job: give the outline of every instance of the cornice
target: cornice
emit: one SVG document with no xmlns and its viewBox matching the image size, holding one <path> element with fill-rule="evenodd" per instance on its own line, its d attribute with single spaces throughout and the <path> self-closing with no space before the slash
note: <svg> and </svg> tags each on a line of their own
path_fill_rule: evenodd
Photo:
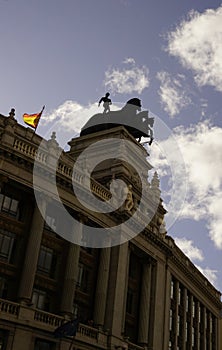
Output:
<svg viewBox="0 0 222 350">
<path fill-rule="evenodd" d="M 169 262 L 172 262 L 173 266 L 174 266 L 180 270 L 189 281 L 190 283 L 194 285 L 203 293 L 208 296 L 208 297 L 216 306 L 221 308 L 222 304 L 220 298 L 221 294 L 207 279 L 197 268 L 181 250 L 174 244 L 174 247 L 172 247 L 172 253 L 169 257 Z"/>
</svg>

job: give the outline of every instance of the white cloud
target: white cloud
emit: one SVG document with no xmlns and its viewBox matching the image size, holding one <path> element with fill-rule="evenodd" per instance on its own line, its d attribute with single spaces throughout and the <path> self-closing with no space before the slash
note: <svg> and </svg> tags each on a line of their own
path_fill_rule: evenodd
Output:
<svg viewBox="0 0 222 350">
<path fill-rule="evenodd" d="M 163 106 L 165 111 L 172 117 L 173 117 L 178 114 L 181 110 L 189 104 L 191 103 L 191 101 L 183 87 L 183 84 L 184 76 L 178 74 L 176 78 L 172 78 L 169 73 L 165 72 L 166 71 L 162 71 L 157 73 L 157 78 L 161 83 L 159 91 L 159 95 L 161 99 L 161 102 Z"/>
<path fill-rule="evenodd" d="M 104 86 L 108 89 L 113 93 L 128 94 L 135 92 L 141 94 L 145 88 L 149 86 L 148 72 L 149 73 L 148 69 L 145 65 L 141 66 L 137 66 L 135 60 L 132 58 L 127 58 L 122 62 L 130 66 L 122 69 L 118 68 L 112 68 L 105 72 L 105 77 Z"/>
<path fill-rule="evenodd" d="M 125 64 L 135 64 L 136 63 L 134 58 L 130 57 L 129 58 L 125 58 L 123 62 Z"/>
<path fill-rule="evenodd" d="M 61 127 L 64 129 L 72 130 L 79 134 L 82 127 L 91 116 L 101 111 L 98 108 L 98 103 L 89 104 L 88 106 L 84 106 L 75 101 L 67 100 L 62 104 L 55 109 L 48 113 L 44 114 L 42 119 L 45 125 L 49 123 L 56 123 L 57 128 Z"/>
<path fill-rule="evenodd" d="M 172 55 L 178 57 L 184 67 L 193 70 L 196 82 L 199 86 L 208 85 L 214 86 L 217 91 L 222 91 L 222 10 L 222 5 L 217 9 L 209 9 L 202 13 L 199 13 L 195 11 L 191 11 L 187 19 L 182 21 L 175 30 L 168 34 L 168 44 L 167 51 Z"/>
<path fill-rule="evenodd" d="M 221 213 L 222 203 L 222 128 L 216 126 L 212 126 L 208 121 L 193 126 L 187 127 L 181 126 L 176 128 L 174 136 L 180 148 L 186 167 L 186 172 L 181 172 L 181 174 L 172 180 L 181 184 L 181 181 L 187 181 L 187 191 L 186 200 L 183 206 L 183 210 L 180 214 L 180 218 L 188 218 L 196 220 L 205 220 L 209 231 L 209 235 L 217 248 L 222 249 L 222 217 Z M 160 160 L 157 163 L 157 172 L 159 167 L 161 171 L 166 173 L 170 176 L 170 170 L 167 167 L 165 160 L 162 165 Z M 171 190 L 169 187 L 167 194 L 164 190 L 162 196 L 165 202 L 166 195 L 166 203 Z M 174 206 L 174 210 L 179 211 L 178 207 Z M 161 146 L 164 152 L 164 141 Z"/>
<path fill-rule="evenodd" d="M 48 112 L 43 115 L 41 124 L 44 126 L 44 133 L 43 137 L 47 139 L 50 137 L 52 131 L 56 131 L 57 139 L 61 147 L 68 147 L 66 144 L 70 139 L 79 135 L 81 129 L 90 118 L 95 114 L 103 112 L 103 106 L 98 107 L 98 102 L 89 104 L 86 106 L 82 105 L 75 101 L 68 100 L 63 103 L 53 110 Z M 117 106 L 116 104 L 112 104 L 111 110 L 115 111 L 116 110 L 122 108 L 122 106 Z"/>
<path fill-rule="evenodd" d="M 196 266 L 205 277 L 210 281 L 212 285 L 216 286 L 217 282 L 217 275 L 218 271 L 216 270 L 211 269 L 207 267 L 208 268 L 203 268 L 197 265 Z"/>
<path fill-rule="evenodd" d="M 184 253 L 192 260 L 196 260 L 203 261 L 204 257 L 202 252 L 198 247 L 194 246 L 194 242 L 185 238 L 175 238 L 175 242 Z"/>
</svg>

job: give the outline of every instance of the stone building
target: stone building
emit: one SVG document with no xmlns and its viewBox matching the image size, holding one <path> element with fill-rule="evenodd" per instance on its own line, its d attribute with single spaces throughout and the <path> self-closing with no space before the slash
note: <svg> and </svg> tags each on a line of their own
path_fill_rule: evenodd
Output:
<svg viewBox="0 0 222 350">
<path fill-rule="evenodd" d="M 142 189 L 140 176 L 146 178 L 152 167 L 147 160 L 147 152 L 139 142 L 122 126 L 75 138 L 69 142 L 70 148 L 68 152 L 61 151 L 54 133 L 50 140 L 43 139 L 32 130 L 19 124 L 12 110 L 8 117 L 0 114 L 0 319 L 0 350 L 104 350 L 108 349 L 149 350 L 187 349 L 216 350 L 222 349 L 220 292 L 215 289 L 176 245 L 173 239 L 167 235 L 164 224 L 164 216 L 166 212 L 161 202 L 158 175 L 154 174 L 150 184 L 147 180 L 146 187 Z M 114 140 L 127 140 L 125 152 L 129 152 L 129 142 L 133 145 L 128 156 L 135 165 L 135 169 L 119 156 L 122 152 L 121 145 L 117 143 L 116 157 L 107 158 L 96 167 L 90 180 L 90 188 L 96 199 L 101 203 L 101 207 L 111 198 L 110 183 L 114 178 L 122 180 L 128 185 L 128 197 L 119 210 L 103 214 L 89 208 L 85 208 L 73 192 L 72 182 L 82 194 L 83 201 L 87 202 L 88 194 L 85 184 L 89 174 L 84 165 L 84 159 L 73 171 L 73 166 L 78 156 L 90 145 L 100 140 L 106 140 L 110 138 Z M 146 221 L 147 216 L 151 215 L 151 219 L 139 233 L 130 239 L 120 239 L 120 243 L 97 248 L 92 236 L 92 244 L 85 244 L 84 238 L 92 228 L 114 227 L 134 216 L 136 211 L 137 215 L 123 230 L 121 238 L 140 228 L 140 224 Z M 66 321 L 77 317 L 80 321 L 75 338 L 67 337 L 56 339 L 53 334 L 54 330 Z M 59 209 L 59 200 L 65 209 L 79 223 L 71 227 L 69 222 L 62 221 Z M 35 192 L 33 186 L 33 169 L 34 163 L 44 189 L 37 183 Z M 94 149 L 90 155 L 92 165 L 99 155 Z M 82 238 L 81 244 L 71 243 L 75 234 Z M 52 181 L 56 181 L 59 197 L 51 189 Z M 139 176 L 137 172 L 141 165 L 145 173 Z M 141 198 L 141 191 L 145 192 L 143 202 Z M 139 158 L 133 153 L 138 151 Z"/>
</svg>

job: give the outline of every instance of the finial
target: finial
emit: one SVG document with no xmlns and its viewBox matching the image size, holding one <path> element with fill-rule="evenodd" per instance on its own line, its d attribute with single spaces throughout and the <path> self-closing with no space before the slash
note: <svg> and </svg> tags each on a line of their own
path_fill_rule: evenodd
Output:
<svg viewBox="0 0 222 350">
<path fill-rule="evenodd" d="M 163 236 L 165 236 L 167 234 L 166 225 L 164 219 L 163 219 L 162 223 L 159 229 L 160 234 Z"/>
<path fill-rule="evenodd" d="M 56 133 L 57 132 L 53 131 L 51 136 L 51 140 L 56 140 Z"/>
<path fill-rule="evenodd" d="M 49 148 L 54 149 L 58 147 L 59 145 L 57 141 L 56 140 L 56 133 L 57 132 L 53 131 L 49 140 L 47 141 Z"/>
<path fill-rule="evenodd" d="M 10 119 L 14 119 L 15 113 L 15 109 L 13 108 L 11 108 L 11 111 L 9 113 L 9 117 Z"/>
<path fill-rule="evenodd" d="M 155 171 L 154 175 L 151 182 L 151 186 L 154 188 L 159 188 L 160 181 L 158 175 L 159 174 Z"/>
</svg>

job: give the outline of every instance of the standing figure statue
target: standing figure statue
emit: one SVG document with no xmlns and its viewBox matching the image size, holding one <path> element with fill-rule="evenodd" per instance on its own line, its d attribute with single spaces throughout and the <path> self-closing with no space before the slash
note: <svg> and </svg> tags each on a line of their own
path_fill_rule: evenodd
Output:
<svg viewBox="0 0 222 350">
<path fill-rule="evenodd" d="M 123 196 L 126 195 L 126 199 L 124 205 L 124 209 L 129 212 L 133 209 L 134 205 L 134 203 L 132 191 L 132 185 L 128 185 L 128 187 L 125 187 L 122 194 Z"/>
<path fill-rule="evenodd" d="M 110 94 L 110 93 L 107 92 L 104 97 L 101 98 L 98 104 L 99 107 L 102 101 L 103 103 L 104 110 L 103 113 L 111 112 L 110 111 L 110 106 L 112 103 L 111 99 L 109 98 Z"/>
</svg>

